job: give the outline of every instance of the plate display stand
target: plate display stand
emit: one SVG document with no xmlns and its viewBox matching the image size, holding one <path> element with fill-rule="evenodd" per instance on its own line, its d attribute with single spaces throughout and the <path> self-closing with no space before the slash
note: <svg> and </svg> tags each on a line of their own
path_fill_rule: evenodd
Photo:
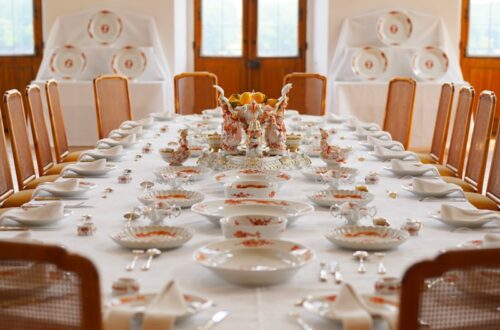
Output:
<svg viewBox="0 0 500 330">
<path fill-rule="evenodd" d="M 300 169 L 311 165 L 311 159 L 304 153 L 300 152 L 296 152 L 278 156 L 251 157 L 235 155 L 230 155 L 223 152 L 215 152 L 205 151 L 200 157 L 196 164 L 216 170 L 231 170 L 249 168 L 253 169 L 266 170 Z"/>
</svg>

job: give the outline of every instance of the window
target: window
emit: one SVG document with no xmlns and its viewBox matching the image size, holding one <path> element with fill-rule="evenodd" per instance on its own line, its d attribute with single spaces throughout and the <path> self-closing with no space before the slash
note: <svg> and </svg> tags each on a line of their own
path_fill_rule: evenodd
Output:
<svg viewBox="0 0 500 330">
<path fill-rule="evenodd" d="M 500 57 L 500 0 L 470 0 L 469 9 L 469 30 L 467 48 L 467 56 L 490 57 Z"/>
<path fill-rule="evenodd" d="M 243 54 L 242 40 L 243 28 L 243 14 L 242 1 L 228 0 L 203 0 L 201 7 L 202 23 L 203 21 L 202 32 L 201 56 L 234 57 L 241 57 Z"/>
<path fill-rule="evenodd" d="M 35 55 L 34 27 L 34 19 L 33 0 L 0 0 L 0 56 L 11 55 Z"/>
<path fill-rule="evenodd" d="M 258 0 L 258 28 L 257 39 L 258 43 L 257 47 L 258 53 L 258 57 L 295 57 L 299 55 L 298 50 L 298 33 L 299 11 L 299 5 L 298 0 Z"/>
</svg>

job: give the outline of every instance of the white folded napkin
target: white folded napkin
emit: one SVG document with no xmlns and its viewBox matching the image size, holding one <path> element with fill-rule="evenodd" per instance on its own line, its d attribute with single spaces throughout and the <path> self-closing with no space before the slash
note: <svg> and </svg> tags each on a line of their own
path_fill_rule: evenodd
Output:
<svg viewBox="0 0 500 330">
<path fill-rule="evenodd" d="M 380 130 L 380 126 L 374 123 L 371 123 L 363 122 L 354 117 L 352 117 L 347 120 L 346 125 L 351 128 L 356 129 L 359 127 L 362 128 L 369 130 L 375 131 L 379 131 Z"/>
<path fill-rule="evenodd" d="M 500 214 L 497 212 L 489 210 L 473 209 L 465 209 L 461 208 L 448 204 L 441 204 L 440 217 L 446 220 L 455 220 L 472 221 L 476 220 L 496 218 L 496 219 L 500 220 Z"/>
<path fill-rule="evenodd" d="M 203 114 L 206 114 L 214 116 L 222 116 L 223 112 L 221 107 L 218 107 L 214 109 L 207 109 L 202 111 Z"/>
<path fill-rule="evenodd" d="M 56 201 L 39 207 L 26 209 L 20 208 L 14 208 L 9 210 L 5 212 L 0 215 L 0 224 L 6 219 L 19 220 L 25 220 L 34 221 L 39 220 L 41 221 L 51 219 L 62 219 L 64 216 L 64 203 L 60 201 Z"/>
<path fill-rule="evenodd" d="M 389 149 L 385 147 L 377 145 L 374 145 L 374 151 L 375 155 L 385 158 L 398 159 L 410 159 L 418 160 L 417 156 L 414 152 L 401 150 L 395 150 Z"/>
<path fill-rule="evenodd" d="M 449 191 L 449 192 L 458 190 L 463 191 L 461 187 L 455 184 L 443 182 L 438 181 L 419 178 L 413 178 L 412 183 L 413 191 L 423 193 L 441 193 Z"/>
<path fill-rule="evenodd" d="M 367 140 L 371 145 L 375 146 L 377 145 L 392 149 L 395 147 L 400 150 L 404 150 L 404 146 L 398 141 L 386 140 L 382 140 L 377 138 L 373 136 L 367 136 Z"/>
<path fill-rule="evenodd" d="M 137 126 L 133 127 L 127 128 L 128 127 L 116 129 L 111 131 L 108 137 L 112 138 L 113 137 L 123 137 L 128 136 L 132 134 L 136 134 L 136 136 L 139 136 L 143 134 L 143 127 L 141 126 Z"/>
<path fill-rule="evenodd" d="M 155 330 L 160 329 L 165 330 L 169 330 L 173 329 L 175 318 L 185 314 L 187 309 L 186 303 L 178 287 L 174 281 L 170 281 L 153 299 L 145 308 L 142 327 L 143 330 Z M 135 315 L 135 308 L 128 305 L 122 305 L 110 309 L 107 314 L 105 320 L 105 330 L 128 330 L 131 317 Z"/>
<path fill-rule="evenodd" d="M 87 150 L 81 153 L 80 158 L 80 160 L 85 159 L 84 157 L 87 156 L 87 157 L 100 159 L 101 158 L 105 158 L 108 156 L 117 156 L 123 153 L 123 146 L 121 145 L 117 145 L 107 149 L 93 149 Z"/>
<path fill-rule="evenodd" d="M 484 235 L 484 246 L 487 247 L 500 247 L 500 236 L 499 234 L 495 234 L 489 233 Z"/>
<path fill-rule="evenodd" d="M 326 114 L 326 117 L 327 121 L 335 123 L 340 123 L 348 121 L 351 117 L 341 116 L 330 112 Z"/>
<path fill-rule="evenodd" d="M 344 330 L 371 330 L 373 321 L 369 312 L 365 309 L 365 305 L 362 299 L 352 287 L 349 283 L 345 283 L 342 287 L 331 307 L 331 314 L 336 318 L 342 321 Z"/>
<path fill-rule="evenodd" d="M 154 119 L 150 117 L 146 117 L 138 120 L 131 120 L 123 122 L 120 126 L 120 128 L 134 127 L 139 126 L 147 127 L 151 126 L 154 122 Z"/>
<path fill-rule="evenodd" d="M 68 179 L 54 182 L 49 182 L 43 183 L 37 186 L 32 195 L 33 197 L 37 196 L 42 192 L 49 192 L 49 193 L 61 191 L 68 192 L 80 190 L 79 189 L 80 180 L 75 178 Z"/>
<path fill-rule="evenodd" d="M 110 146 L 119 146 L 117 145 L 125 146 L 129 146 L 135 143 L 136 143 L 137 139 L 136 138 L 136 134 L 132 134 L 119 138 L 105 138 L 97 141 L 96 146 L 103 144 Z"/>
<path fill-rule="evenodd" d="M 80 162 L 73 164 L 71 164 L 65 167 L 64 168 L 62 172 L 63 173 L 68 170 L 76 169 L 87 170 L 85 171 L 91 170 L 89 171 L 96 170 L 102 170 L 106 168 L 106 166 L 107 160 L 103 158 L 94 161 L 84 162 Z"/>
<path fill-rule="evenodd" d="M 362 127 L 357 127 L 356 130 L 356 134 L 359 136 L 368 138 L 369 136 L 384 140 L 391 140 L 392 138 L 391 134 L 390 133 L 385 131 L 379 130 L 366 129 Z"/>
<path fill-rule="evenodd" d="M 395 170 L 404 171 L 414 171 L 418 170 L 425 171 L 431 171 L 431 170 L 435 171 L 435 167 L 429 164 L 416 163 L 405 161 L 398 159 L 391 159 L 391 168 Z"/>
</svg>

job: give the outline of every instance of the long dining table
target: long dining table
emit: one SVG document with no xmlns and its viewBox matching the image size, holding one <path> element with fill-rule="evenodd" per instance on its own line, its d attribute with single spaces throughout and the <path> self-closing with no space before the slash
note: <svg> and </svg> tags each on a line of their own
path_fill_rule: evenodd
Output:
<svg viewBox="0 0 500 330">
<path fill-rule="evenodd" d="M 349 283 L 361 294 L 374 294 L 374 282 L 382 276 L 377 274 L 377 263 L 372 254 L 366 262 L 367 273 L 357 273 L 358 262 L 352 257 L 353 251 L 339 248 L 324 238 L 328 230 L 344 223 L 331 215 L 328 208 L 315 205 L 315 211 L 301 218 L 286 229 L 281 239 L 304 244 L 315 251 L 315 259 L 303 268 L 289 282 L 267 287 L 243 287 L 228 283 L 193 260 L 195 250 L 209 243 L 224 239 L 220 228 L 189 209 L 183 209 L 180 217 L 165 219 L 165 224 L 188 227 L 194 230 L 194 237 L 180 248 L 164 251 L 159 257 L 154 259 L 150 271 L 141 271 L 140 266 L 145 260 L 144 256 L 134 271 L 128 272 L 125 267 L 133 257 L 131 251 L 118 245 L 109 236 L 123 229 L 126 224 L 123 214 L 140 205 L 137 197 L 142 191 L 140 184 L 144 180 L 155 181 L 154 171 L 168 165 L 161 159 L 158 150 L 177 138 L 179 128 L 194 127 L 202 116 L 178 116 L 175 121 L 157 122 L 145 132 L 139 143 L 127 149 L 127 153 L 117 164 L 119 168 L 104 177 L 84 179 L 98 185 L 97 189 L 90 191 L 86 203 L 90 208 L 73 208 L 73 214 L 52 228 L 32 229 L 32 237 L 45 243 L 61 245 L 69 250 L 86 256 L 95 264 L 99 272 L 103 303 L 110 298 L 112 282 L 121 277 L 133 277 L 139 282 L 142 293 L 156 293 L 170 280 L 174 279 L 183 292 L 192 293 L 215 301 L 215 307 L 176 323 L 176 329 L 191 329 L 207 321 L 218 310 L 227 309 L 230 313 L 226 320 L 217 325 L 217 329 L 295 329 L 299 328 L 287 314 L 291 309 L 300 312 L 306 321 L 316 329 L 342 329 L 341 323 L 327 320 L 296 306 L 297 301 L 309 295 L 337 294 L 340 288 L 332 279 L 326 282 L 319 282 L 319 261 L 338 261 L 345 281 Z M 425 258 L 434 258 L 439 251 L 455 247 L 461 243 L 483 238 L 484 230 L 457 231 L 428 216 L 430 212 L 439 210 L 442 203 L 449 202 L 459 207 L 473 207 L 467 202 L 444 198 L 423 201 L 401 188 L 402 184 L 411 182 L 411 178 L 400 178 L 383 168 L 389 163 L 376 160 L 351 132 L 341 124 L 330 124 L 325 119 L 321 121 L 328 128 L 335 128 L 336 132 L 331 138 L 332 143 L 342 146 L 352 146 L 355 150 L 346 165 L 360 170 L 354 184 L 344 186 L 366 185 L 375 198 L 370 204 L 377 208 L 377 216 L 385 218 L 397 229 L 409 218 L 422 220 L 423 226 L 418 236 L 412 236 L 403 244 L 395 249 L 386 251 L 385 264 L 388 276 L 401 277 L 409 266 Z M 305 194 L 328 188 L 320 183 L 309 180 L 298 169 L 287 171 L 293 178 L 284 185 L 275 198 L 310 202 Z M 185 188 L 201 192 L 205 195 L 205 201 L 224 198 L 223 186 L 214 179 L 214 174 Z M 91 214 L 97 231 L 91 236 L 83 237 L 77 235 L 77 225 L 84 214 Z M 380 173 L 380 182 L 372 185 L 365 184 L 364 177 L 373 170 Z M 125 169 L 131 169 L 132 181 L 127 184 L 119 184 L 117 178 Z M 153 153 L 144 155 L 140 150 L 148 142 L 152 144 Z M 324 166 L 323 160 L 312 157 L 312 166 Z M 13 232 L 0 232 L 0 239 L 14 237 Z M 375 329 L 386 329 L 384 321 L 375 321 Z M 134 225 L 148 225 L 149 219 L 135 220 Z M 197 158 L 191 157 L 183 165 L 196 165 Z M 109 187 L 114 191 L 102 199 L 102 192 Z M 167 189 L 163 184 L 156 183 L 155 188 Z M 301 116 L 302 121 L 310 120 L 315 117 Z M 369 226 L 372 221 L 365 219 L 360 222 Z M 292 131 L 290 119 L 287 119 L 288 131 Z M 167 132 L 159 132 L 164 125 L 168 126 Z"/>
</svg>

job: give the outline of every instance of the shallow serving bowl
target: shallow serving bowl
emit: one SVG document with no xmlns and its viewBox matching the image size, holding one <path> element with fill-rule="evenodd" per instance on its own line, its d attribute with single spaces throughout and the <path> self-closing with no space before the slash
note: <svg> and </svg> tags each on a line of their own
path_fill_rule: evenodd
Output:
<svg viewBox="0 0 500 330">
<path fill-rule="evenodd" d="M 271 216 L 259 214 L 255 214 L 251 215 L 246 215 L 227 217 L 220 220 L 223 236 L 228 239 L 237 238 L 279 238 L 286 228 L 287 224 L 287 219 L 282 217 Z"/>
<path fill-rule="evenodd" d="M 242 169 L 238 170 L 232 170 L 221 173 L 215 176 L 217 182 L 226 184 L 231 183 L 237 181 L 261 181 L 277 183 L 279 189 L 286 182 L 291 181 L 291 176 L 285 172 L 279 171 L 268 170 L 250 169 Z"/>
<path fill-rule="evenodd" d="M 409 236 L 408 232 L 392 228 L 377 226 L 341 226 L 330 230 L 325 236 L 330 241 L 336 245 L 343 248 L 357 250 L 387 250 L 395 248 L 405 242 Z"/>
<path fill-rule="evenodd" d="M 151 191 L 141 194 L 138 198 L 139 201 L 146 205 L 150 205 L 157 201 L 163 201 L 167 202 L 171 204 L 177 205 L 183 208 L 186 207 L 190 207 L 194 204 L 200 202 L 205 198 L 204 194 L 196 191 L 182 190 L 173 189 L 169 190 L 157 190 Z"/>
<path fill-rule="evenodd" d="M 252 181 L 242 180 L 226 184 L 224 187 L 225 193 L 226 198 L 274 198 L 276 195 L 278 187 L 277 183 L 263 181 L 257 180 L 259 181 L 252 180 Z"/>
<path fill-rule="evenodd" d="M 302 267 L 315 258 L 313 250 L 299 243 L 270 239 L 233 239 L 209 244 L 198 249 L 193 256 L 194 260 L 227 281 L 238 285 L 249 286 L 259 286 L 272 285 L 284 282 L 288 280 Z"/>
<path fill-rule="evenodd" d="M 167 166 L 153 172 L 157 178 L 164 182 L 166 178 L 176 177 L 183 178 L 189 178 L 195 181 L 198 181 L 203 179 L 213 171 L 211 169 L 201 166 Z"/>
<path fill-rule="evenodd" d="M 342 204 L 345 202 L 355 202 L 364 205 L 369 203 L 374 199 L 374 195 L 368 192 L 364 192 L 355 190 L 334 190 L 328 189 L 326 190 L 317 191 L 307 195 L 309 199 L 318 205 L 322 206 L 329 207 L 336 204 Z"/>
<path fill-rule="evenodd" d="M 138 226 L 125 228 L 119 232 L 111 235 L 111 239 L 123 247 L 131 249 L 147 249 L 151 248 L 166 249 L 170 249 L 180 247 L 193 237 L 193 231 L 189 228 L 173 226 Z"/>
<path fill-rule="evenodd" d="M 314 212 L 314 207 L 307 203 L 297 201 L 273 199 L 223 199 L 217 200 L 206 201 L 195 204 L 191 207 L 192 211 L 201 215 L 205 216 L 208 220 L 216 225 L 220 225 L 220 219 L 225 217 L 252 214 L 265 214 L 269 216 L 275 216 L 287 218 L 290 225 L 300 217 Z"/>
</svg>

